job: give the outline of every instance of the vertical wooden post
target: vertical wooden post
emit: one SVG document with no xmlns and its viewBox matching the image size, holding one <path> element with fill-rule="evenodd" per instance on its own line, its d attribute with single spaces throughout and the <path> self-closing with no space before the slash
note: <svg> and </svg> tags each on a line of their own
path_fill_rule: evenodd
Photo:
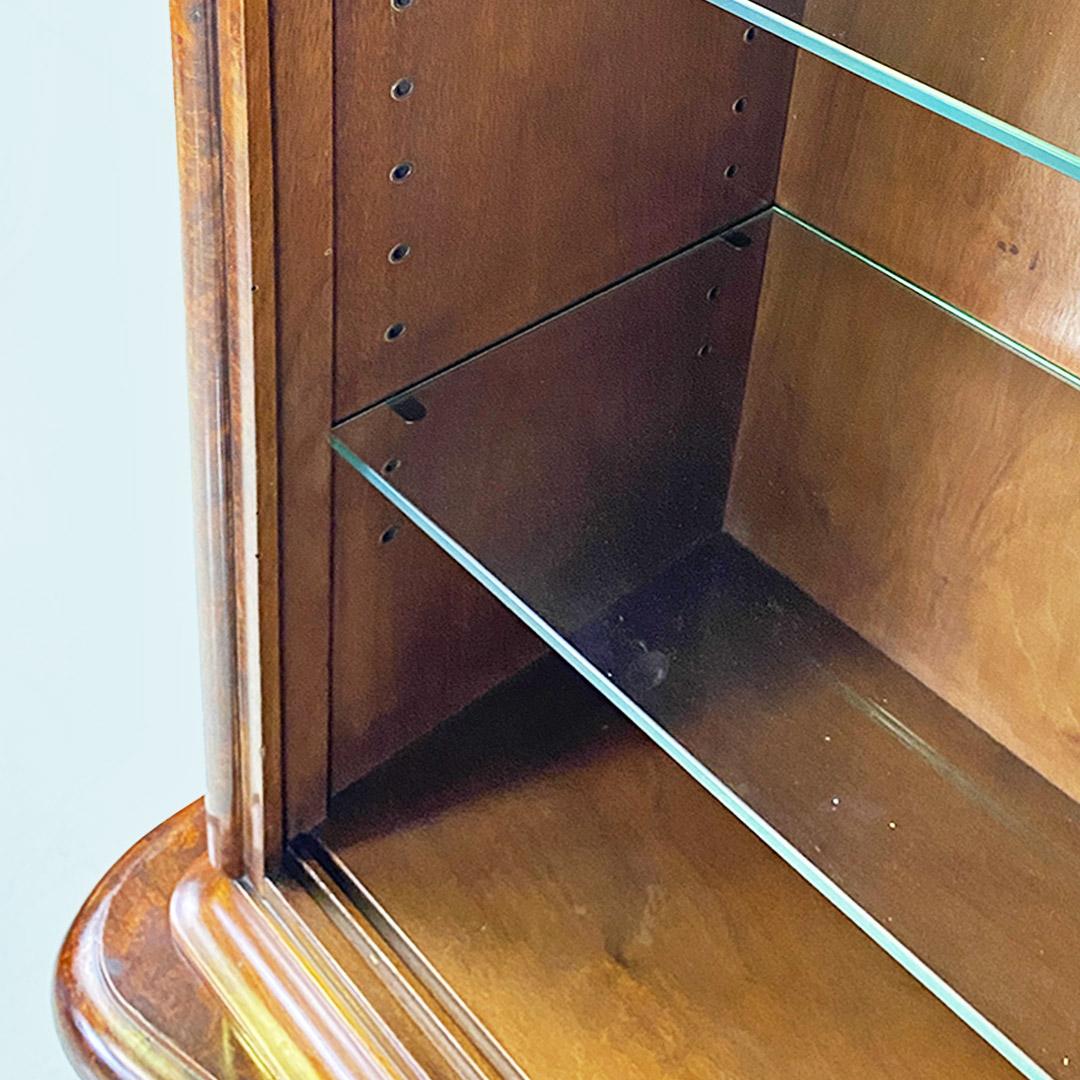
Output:
<svg viewBox="0 0 1080 1080">
<path fill-rule="evenodd" d="M 184 249 L 204 714 L 208 768 L 207 811 L 208 843 L 214 864 L 230 875 L 260 878 L 266 857 L 280 845 L 280 760 L 277 622 L 276 387 L 274 323 L 273 214 L 270 142 L 268 35 L 265 0 L 172 0 L 171 9 Z"/>
</svg>

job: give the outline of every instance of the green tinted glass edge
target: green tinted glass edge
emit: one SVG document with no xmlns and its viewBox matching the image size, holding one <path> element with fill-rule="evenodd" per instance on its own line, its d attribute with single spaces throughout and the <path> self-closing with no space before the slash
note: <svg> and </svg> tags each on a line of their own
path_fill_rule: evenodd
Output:
<svg viewBox="0 0 1080 1080">
<path fill-rule="evenodd" d="M 750 0 L 705 0 L 710 4 L 750 23 L 951 121 L 1075 179 L 1080 179 L 1080 157 L 1068 151 L 921 82 Z"/>
<path fill-rule="evenodd" d="M 1051 1076 L 1006 1035 L 779 832 L 768 821 L 706 767 L 651 716 L 609 680 L 522 599 L 466 549 L 333 434 L 329 442 L 338 455 L 590 683 L 670 757 L 806 881 L 1029 1080 L 1052 1080 Z"/>
<path fill-rule="evenodd" d="M 864 254 L 779 206 L 774 206 L 770 212 L 791 221 L 823 241 L 837 248 L 930 303 L 973 330 L 988 338 L 996 344 L 1075 389 L 1080 390 L 1080 376 L 1067 369 L 966 311 L 939 297 L 912 281 L 883 266 Z"/>
</svg>

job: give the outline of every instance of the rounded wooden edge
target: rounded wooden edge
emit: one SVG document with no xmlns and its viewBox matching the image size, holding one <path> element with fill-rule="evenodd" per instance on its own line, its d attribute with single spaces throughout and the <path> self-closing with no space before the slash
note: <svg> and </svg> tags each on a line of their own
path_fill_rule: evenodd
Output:
<svg viewBox="0 0 1080 1080">
<path fill-rule="evenodd" d="M 393 1080 L 451 1073 L 424 1071 L 402 1039 L 328 953 L 318 930 L 295 912 L 278 888 L 267 883 L 262 892 L 213 868 L 207 855 L 205 810 L 201 799 L 170 818 L 133 846 L 104 876 L 80 909 L 61 947 L 54 982 L 54 1019 L 67 1056 L 80 1076 L 97 1080 L 254 1080 L 271 1076 L 300 1080 Z M 396 1017 L 403 1030 L 413 1031 L 408 1013 Z"/>
<path fill-rule="evenodd" d="M 226 1009 L 245 1044 L 270 1076 L 301 1080 L 414 1080 L 427 1075 L 369 1004 L 358 987 L 341 972 L 309 925 L 300 920 L 276 890 L 269 886 L 259 893 L 246 882 L 226 877 L 203 855 L 194 861 L 174 889 L 169 904 L 169 919 L 176 946 Z"/>
<path fill-rule="evenodd" d="M 139 841 L 105 874 L 78 912 L 60 950 L 55 975 L 53 999 L 55 1022 L 63 1047 L 76 1072 L 83 1077 L 175 1080 L 179 1078 L 250 1077 L 258 1075 L 237 1037 L 220 1003 L 180 956 L 170 933 L 168 904 L 178 881 L 206 852 L 204 807 L 201 799 L 178 812 Z"/>
</svg>

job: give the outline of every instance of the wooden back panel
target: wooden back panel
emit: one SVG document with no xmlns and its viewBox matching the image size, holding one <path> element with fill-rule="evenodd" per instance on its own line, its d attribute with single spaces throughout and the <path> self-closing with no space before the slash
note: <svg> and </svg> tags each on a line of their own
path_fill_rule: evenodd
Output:
<svg viewBox="0 0 1080 1080">
<path fill-rule="evenodd" d="M 569 0 L 522 5 L 493 0 L 442 0 L 395 10 L 390 3 L 357 4 L 348 0 L 336 6 L 337 359 L 335 416 L 344 416 L 772 202 L 794 56 L 791 46 L 760 32 L 745 41 L 747 25 L 697 0 L 601 0 L 585 5 Z M 390 172 L 404 162 L 413 168 L 407 179 L 394 183 Z M 408 244 L 409 257 L 392 264 L 389 252 Z M 404 326 L 400 338 L 384 340 L 391 326 Z"/>
<path fill-rule="evenodd" d="M 734 536 L 1074 798 L 1080 796 L 1080 396 L 1075 390 L 959 323 L 909 291 L 789 222 L 774 222 L 725 526 Z"/>
<path fill-rule="evenodd" d="M 773 197 L 794 59 L 794 49 L 764 34 L 746 36 L 747 25 L 696 0 L 646 0 L 629 10 L 615 0 L 584 6 L 564 0 L 529 6 L 454 1 L 408 5 L 338 3 L 335 28 L 336 342 L 335 416 L 343 417 L 769 204 Z M 458 568 L 406 526 L 386 548 L 377 541 L 385 528 L 403 523 L 359 477 L 341 468 L 335 482 L 330 788 L 342 788 L 538 654 L 538 642 Z M 667 297 L 649 314 L 672 328 L 669 342 L 680 343 L 710 316 L 702 288 L 691 319 Z M 471 449 L 459 439 L 455 459 L 433 464 L 440 474 L 472 468 L 471 491 L 482 485 L 482 446 Z M 604 400 L 606 364 L 596 365 L 574 387 L 582 399 Z M 587 326 L 558 347 L 580 349 L 591 337 Z M 403 161 L 413 166 L 406 179 L 394 183 L 390 170 Z M 397 340 L 384 341 L 384 330 L 399 322 L 406 328 Z M 413 89 L 398 100 L 391 92 L 405 78 Z M 408 256 L 391 263 L 389 252 L 408 244 Z M 573 367 L 573 355 L 560 353 L 551 363 Z M 752 320 L 757 276 L 745 313 Z"/>
<path fill-rule="evenodd" d="M 679 554 L 720 528 L 770 223 L 761 217 L 740 231 L 741 247 L 716 237 L 522 334 L 414 391 L 427 416 L 410 425 L 387 406 L 339 427 L 338 436 L 362 459 L 377 468 L 393 460 L 393 483 L 552 625 L 568 632 L 590 622 L 616 598 L 638 587 Z M 364 480 L 343 464 L 336 479 L 333 785 L 337 791 L 539 654 L 540 643 L 486 591 L 414 528 Z"/>
</svg>

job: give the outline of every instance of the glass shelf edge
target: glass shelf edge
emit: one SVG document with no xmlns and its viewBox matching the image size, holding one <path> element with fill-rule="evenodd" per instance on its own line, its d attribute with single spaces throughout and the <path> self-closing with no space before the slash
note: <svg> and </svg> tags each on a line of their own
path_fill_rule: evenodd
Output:
<svg viewBox="0 0 1080 1080">
<path fill-rule="evenodd" d="M 778 205 L 771 208 L 772 212 L 794 223 L 823 241 L 837 248 L 925 300 L 960 322 L 1013 354 L 1066 384 L 1075 390 L 1080 390 L 1080 376 L 1011 337 L 970 313 L 937 296 L 916 283 L 889 269 L 863 253 Z"/>
<path fill-rule="evenodd" d="M 915 79 L 750 0 L 705 0 L 709 4 L 752 24 L 790 43 L 978 134 L 1074 179 L 1080 179 L 1080 157 L 1070 152 Z"/>
<path fill-rule="evenodd" d="M 590 683 L 670 757 L 806 881 L 1015 1068 L 1028 1080 L 1052 1080 L 1051 1076 L 1003 1032 L 819 868 L 733 790 L 709 770 L 633 700 L 604 677 L 603 673 L 447 532 L 332 433 L 328 436 L 332 449 L 384 497 Z"/>
</svg>

